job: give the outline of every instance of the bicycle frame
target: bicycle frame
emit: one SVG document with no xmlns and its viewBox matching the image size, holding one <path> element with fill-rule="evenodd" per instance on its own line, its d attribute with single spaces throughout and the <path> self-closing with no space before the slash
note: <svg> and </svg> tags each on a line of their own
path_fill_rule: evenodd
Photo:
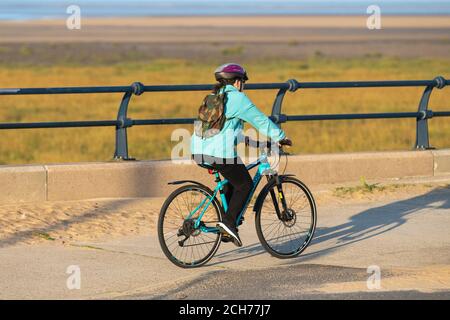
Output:
<svg viewBox="0 0 450 320">
<path fill-rule="evenodd" d="M 225 179 L 221 181 L 218 171 L 215 174 L 217 185 L 213 191 L 213 193 L 211 196 L 207 197 L 190 213 L 186 219 L 191 219 L 194 214 L 204 206 L 204 207 L 196 220 L 194 224 L 195 228 L 199 228 L 203 232 L 207 232 L 218 233 L 219 229 L 215 227 L 200 226 L 201 219 L 209 206 L 218 193 L 220 194 L 222 205 L 226 214 L 228 208 L 228 204 L 225 196 L 223 192 L 223 187 L 229 182 Z M 258 185 L 266 171 L 270 170 L 270 165 L 267 161 L 267 154 L 262 154 L 256 161 L 246 166 L 247 170 L 250 170 L 256 167 L 259 167 L 252 180 L 253 184 L 251 191 L 241 212 L 238 216 L 236 223 L 238 224 L 243 217 L 250 201 L 251 200 Z"/>
</svg>

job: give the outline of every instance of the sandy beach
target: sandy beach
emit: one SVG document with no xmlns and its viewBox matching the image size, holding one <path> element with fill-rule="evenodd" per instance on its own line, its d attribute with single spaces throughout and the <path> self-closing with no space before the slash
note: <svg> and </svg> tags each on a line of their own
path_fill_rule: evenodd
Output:
<svg viewBox="0 0 450 320">
<path fill-rule="evenodd" d="M 9 64 L 21 64 L 44 65 L 70 62 L 71 63 L 90 64 L 95 57 L 95 64 L 103 63 L 108 64 L 127 61 L 145 61 L 164 58 L 218 63 L 224 59 L 244 62 L 268 59 L 302 59 L 318 55 L 342 58 L 374 56 L 446 58 L 450 49 L 450 20 L 446 16 L 424 17 L 404 16 L 400 17 L 388 16 L 382 18 L 382 30 L 369 30 L 366 25 L 367 16 L 320 16 L 240 17 L 162 17 L 102 19 L 83 19 L 80 30 L 68 30 L 64 19 L 14 22 L 0 22 L 0 60 Z"/>
<path fill-rule="evenodd" d="M 81 19 L 81 30 L 68 30 L 64 19 L 8 22 L 0 22 L 0 42 L 124 42 L 167 43 L 207 43 L 236 42 L 255 43 L 312 42 L 333 42 L 395 40 L 417 40 L 423 38 L 429 40 L 449 40 L 448 30 L 450 26 L 449 17 L 403 17 L 389 16 L 382 18 L 382 30 L 368 30 L 366 22 L 367 16 L 296 16 L 238 17 L 164 17 L 101 19 Z"/>
<path fill-rule="evenodd" d="M 6 204 L 0 205 L 0 247 L 7 247 L 19 244 L 31 244 L 48 243 L 60 245 L 69 245 L 80 242 L 109 240 L 126 236 L 156 234 L 157 221 L 164 198 L 121 198 L 119 199 L 98 199 L 78 201 L 51 201 L 36 203 L 28 203 Z M 397 200 L 406 199 L 429 192 L 436 188 L 449 188 L 441 183 L 425 184 L 386 185 L 386 188 L 368 192 L 361 190 L 344 189 L 344 192 L 330 188 L 320 187 L 315 193 L 316 201 L 319 207 L 324 206 L 365 203 L 374 203 L 380 201 Z M 248 211 L 249 216 L 253 217 L 252 213 Z"/>
</svg>

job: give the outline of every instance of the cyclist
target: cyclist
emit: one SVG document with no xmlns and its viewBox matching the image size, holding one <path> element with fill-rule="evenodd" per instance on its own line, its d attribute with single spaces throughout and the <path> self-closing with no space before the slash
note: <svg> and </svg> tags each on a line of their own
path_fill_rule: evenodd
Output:
<svg viewBox="0 0 450 320">
<path fill-rule="evenodd" d="M 242 246 L 236 224 L 237 218 L 244 206 L 253 186 L 251 177 L 241 159 L 237 154 L 236 146 L 241 140 L 244 121 L 249 123 L 261 133 L 268 137 L 273 141 L 285 145 L 292 144 L 283 131 L 256 107 L 252 102 L 243 92 L 245 83 L 248 79 L 246 70 L 237 63 L 228 63 L 218 67 L 214 72 L 217 82 L 212 93 L 226 93 L 225 114 L 226 119 L 220 133 L 208 138 L 199 137 L 194 133 L 191 140 L 191 152 L 194 160 L 199 164 L 207 164 L 219 172 L 229 183 L 225 185 L 224 191 L 228 206 L 227 212 L 217 226 L 223 234 L 231 236 L 233 243 L 238 246 Z"/>
</svg>

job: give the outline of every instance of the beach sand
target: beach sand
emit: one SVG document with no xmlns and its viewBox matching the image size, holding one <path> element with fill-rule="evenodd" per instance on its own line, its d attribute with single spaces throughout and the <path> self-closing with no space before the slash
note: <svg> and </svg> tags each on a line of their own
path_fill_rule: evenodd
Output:
<svg viewBox="0 0 450 320">
<path fill-rule="evenodd" d="M 56 20 L 51 20 L 0 22 L 0 42 L 130 42 L 161 43 L 178 43 L 243 42 L 248 43 L 273 42 L 278 43 L 298 41 L 302 42 L 353 41 L 363 41 L 420 39 L 425 36 L 429 40 L 449 40 L 448 30 L 450 26 L 450 19 L 446 17 L 398 17 L 392 16 L 382 17 L 382 28 L 378 30 L 368 30 L 366 22 L 367 16 L 302 16 L 272 17 L 164 17 L 101 19 L 82 19 L 80 30 L 69 30 L 64 19 Z"/>
<path fill-rule="evenodd" d="M 373 54 L 400 57 L 447 57 L 450 50 L 450 19 L 444 16 L 428 17 L 416 17 L 410 16 L 400 17 L 390 16 L 382 17 L 381 30 L 369 30 L 366 25 L 367 16 L 304 16 L 260 17 L 164 17 L 101 19 L 82 19 L 80 30 L 68 30 L 64 19 L 15 22 L 0 22 L 0 61 L 16 64 L 24 63 L 37 64 L 57 63 L 67 61 L 71 63 L 89 63 L 88 57 L 96 57 L 95 61 L 101 60 L 108 64 L 127 60 L 142 60 L 168 58 L 217 62 L 226 59 L 236 59 L 243 62 L 256 59 L 300 59 L 319 54 L 334 57 L 345 57 L 364 56 Z"/>
<path fill-rule="evenodd" d="M 158 217 L 164 198 L 125 198 L 121 199 L 99 199 L 76 201 L 51 201 L 34 203 L 0 204 L 0 247 L 6 247 L 18 244 L 31 244 L 48 243 L 64 245 L 96 240 L 100 241 L 135 235 L 156 234 Z M 386 185 L 384 189 L 375 189 L 372 193 L 365 190 L 344 189 L 349 192 L 337 192 L 332 188 L 318 190 L 313 193 L 320 212 L 320 206 L 336 206 L 354 203 L 373 203 L 388 200 L 400 200 L 427 193 L 436 188 L 450 186 L 434 183 L 436 184 L 416 184 Z M 246 214 L 253 218 L 253 214 L 248 210 Z"/>
</svg>

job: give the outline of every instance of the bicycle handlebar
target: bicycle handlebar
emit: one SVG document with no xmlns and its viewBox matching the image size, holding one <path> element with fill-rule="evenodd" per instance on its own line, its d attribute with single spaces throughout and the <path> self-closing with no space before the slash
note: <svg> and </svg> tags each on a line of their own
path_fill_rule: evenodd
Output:
<svg viewBox="0 0 450 320">
<path fill-rule="evenodd" d="M 271 153 L 273 141 L 269 139 L 265 141 L 255 140 L 251 139 L 249 136 L 245 136 L 245 145 L 248 146 L 258 148 L 267 148 L 269 154 Z M 289 153 L 288 153 L 283 150 L 283 146 L 290 146 L 292 145 L 292 141 L 288 139 L 284 139 L 278 142 L 279 154 L 282 155 L 289 155 Z"/>
</svg>

